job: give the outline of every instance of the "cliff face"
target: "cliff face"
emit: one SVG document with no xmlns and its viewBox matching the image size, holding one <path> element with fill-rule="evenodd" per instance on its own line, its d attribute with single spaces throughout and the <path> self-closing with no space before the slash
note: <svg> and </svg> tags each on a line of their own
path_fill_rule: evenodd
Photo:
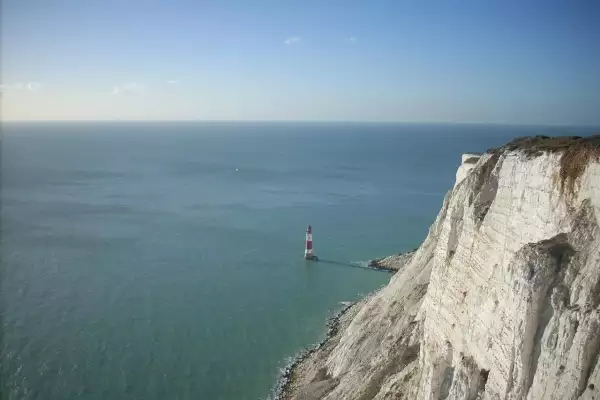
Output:
<svg viewBox="0 0 600 400">
<path fill-rule="evenodd" d="M 296 375 L 295 397 L 335 399 L 600 399 L 600 164 L 595 141 L 583 143 L 573 138 L 560 143 L 547 139 L 517 141 L 485 155 L 467 155 L 459 169 L 455 186 L 445 197 L 442 208 L 427 237 L 408 264 L 393 276 L 388 286 L 357 305 L 335 341 L 305 362 L 312 365 Z"/>
</svg>

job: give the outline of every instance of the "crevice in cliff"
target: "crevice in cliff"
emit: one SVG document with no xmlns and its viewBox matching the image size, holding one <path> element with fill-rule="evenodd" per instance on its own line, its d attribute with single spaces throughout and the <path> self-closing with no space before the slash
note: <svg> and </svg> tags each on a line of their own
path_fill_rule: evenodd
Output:
<svg viewBox="0 0 600 400">
<path fill-rule="evenodd" d="M 569 244 L 567 234 L 561 233 L 547 240 L 542 241 L 534 245 L 541 252 L 537 254 L 536 260 L 541 263 L 536 270 L 531 263 L 528 265 L 529 269 L 529 280 L 532 280 L 533 288 L 537 285 L 543 285 L 546 281 L 548 286 L 542 289 L 539 300 L 541 304 L 537 316 L 537 328 L 534 335 L 530 357 L 531 363 L 530 369 L 525 383 L 526 393 L 530 392 L 537 371 L 543 343 L 542 339 L 547 328 L 554 314 L 554 310 L 552 297 L 555 287 L 559 287 L 563 284 L 564 276 L 564 272 L 568 267 L 574 253 L 573 247 Z M 547 259 L 540 258 L 544 253 L 551 257 Z M 545 270 L 547 263 L 551 269 Z"/>
<path fill-rule="evenodd" d="M 402 371 L 406 367 L 412 363 L 418 358 L 420 350 L 420 344 L 416 343 L 406 348 L 405 350 L 398 353 L 370 379 L 368 385 L 358 399 L 359 400 L 371 400 L 377 395 L 388 378 L 393 375 Z"/>
<path fill-rule="evenodd" d="M 505 400 L 508 399 L 509 394 L 512 390 L 514 385 L 514 379 L 515 361 L 516 355 L 514 339 L 513 338 L 513 343 L 511 347 L 511 353 L 508 374 L 506 380 L 507 382 L 505 394 Z"/>
<path fill-rule="evenodd" d="M 588 385 L 588 382 L 592 373 L 600 358 L 600 335 L 597 334 L 598 328 L 597 322 L 591 330 L 592 332 L 596 332 L 596 334 L 592 333 L 588 343 L 589 348 L 586 349 L 586 353 L 589 354 L 588 359 L 584 361 L 582 375 L 583 378 L 580 383 L 577 397 L 580 397 L 583 393 Z"/>
<path fill-rule="evenodd" d="M 527 388 L 526 392 L 528 394 L 533 384 L 534 378 L 537 370 L 542 348 L 542 338 L 547 327 L 554 314 L 549 294 L 544 301 L 543 309 L 541 311 L 539 319 L 539 324 L 534 337 L 532 355 L 532 361 L 530 373 L 528 377 Z M 547 293 L 551 293 L 550 289 Z"/>
<path fill-rule="evenodd" d="M 567 353 L 570 352 L 571 348 L 573 344 L 574 337 L 576 336 L 578 328 L 579 328 L 579 321 L 576 319 L 569 321 L 571 324 L 569 335 L 566 340 L 565 349 Z"/>
<path fill-rule="evenodd" d="M 450 230 L 448 238 L 447 251 L 447 263 L 451 260 L 456 252 L 457 247 L 460 236 L 462 231 L 463 223 L 464 208 L 460 206 L 454 209 L 450 218 Z"/>
<path fill-rule="evenodd" d="M 448 212 L 452 190 L 446 193 L 443 201 L 441 209 L 436 220 L 429 230 L 428 240 L 429 238 L 432 242 L 437 240 L 440 234 L 443 225 L 443 221 L 445 220 Z"/>
<path fill-rule="evenodd" d="M 455 367 L 449 366 L 444 369 L 442 382 L 440 387 L 440 391 L 439 400 L 443 400 L 447 399 L 450 393 L 450 389 L 452 385 L 454 379 Z"/>
<path fill-rule="evenodd" d="M 494 154 L 480 166 L 475 169 L 475 182 L 471 191 L 468 203 L 469 205 L 473 205 L 473 213 L 476 223 L 476 227 L 479 228 L 488 212 L 491 205 L 495 198 L 498 188 L 498 177 L 494 175 L 493 170 L 499 167 L 500 157 L 500 153 Z"/>
<path fill-rule="evenodd" d="M 591 297 L 591 304 L 592 308 L 597 308 L 600 304 L 600 275 L 599 278 L 594 287 L 592 290 Z"/>
<path fill-rule="evenodd" d="M 483 398 L 483 394 L 485 393 L 485 389 L 488 379 L 490 370 L 482 369 L 480 371 L 477 387 L 476 399 L 479 398 Z"/>
</svg>

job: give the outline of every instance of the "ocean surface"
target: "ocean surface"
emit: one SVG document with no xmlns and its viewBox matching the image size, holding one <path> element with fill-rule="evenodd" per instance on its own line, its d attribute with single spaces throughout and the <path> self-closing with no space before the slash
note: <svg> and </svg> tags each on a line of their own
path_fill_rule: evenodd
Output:
<svg viewBox="0 0 600 400">
<path fill-rule="evenodd" d="M 1 386 L 6 399 L 162 399 L 252 400 L 267 398 L 285 364 L 300 350 L 324 337 L 326 318 L 341 308 L 341 302 L 352 301 L 388 283 L 390 274 L 352 267 L 372 258 L 413 249 L 423 240 L 447 190 L 451 189 L 462 152 L 484 151 L 518 136 L 536 134 L 590 134 L 595 129 L 469 125 L 266 123 L 6 123 L 2 128 L 1 256 L 2 278 L 3 344 Z M 306 225 L 313 224 L 315 254 L 334 263 L 313 263 L 302 260 Z"/>
</svg>

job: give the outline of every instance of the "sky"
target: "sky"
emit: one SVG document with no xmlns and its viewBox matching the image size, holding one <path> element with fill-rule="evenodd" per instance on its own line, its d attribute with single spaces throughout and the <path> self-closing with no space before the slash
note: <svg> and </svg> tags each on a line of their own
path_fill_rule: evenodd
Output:
<svg viewBox="0 0 600 400">
<path fill-rule="evenodd" d="M 206 0 L 1 0 L 0 114 L 3 120 L 225 120 L 483 122 L 525 124 L 600 125 L 600 1 L 458 0 L 342 0 Z"/>
</svg>

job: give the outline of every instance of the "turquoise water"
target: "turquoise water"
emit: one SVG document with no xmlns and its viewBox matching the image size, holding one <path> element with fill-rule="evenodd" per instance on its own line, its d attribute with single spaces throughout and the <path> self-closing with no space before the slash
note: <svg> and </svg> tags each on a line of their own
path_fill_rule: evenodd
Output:
<svg viewBox="0 0 600 400">
<path fill-rule="evenodd" d="M 527 134 L 592 133 L 593 129 L 453 125 L 231 123 L 42 123 L 4 125 L 2 145 L 2 243 L 4 348 L 1 385 L 8 399 L 266 399 L 288 357 L 323 337 L 326 318 L 341 307 L 340 302 L 353 300 L 388 283 L 389 274 L 331 264 L 305 262 L 302 258 L 306 225 L 313 224 L 316 255 L 343 265 L 414 248 L 422 241 L 440 206 L 445 193 L 452 185 L 461 154 L 500 145 L 513 137 Z"/>
</svg>

